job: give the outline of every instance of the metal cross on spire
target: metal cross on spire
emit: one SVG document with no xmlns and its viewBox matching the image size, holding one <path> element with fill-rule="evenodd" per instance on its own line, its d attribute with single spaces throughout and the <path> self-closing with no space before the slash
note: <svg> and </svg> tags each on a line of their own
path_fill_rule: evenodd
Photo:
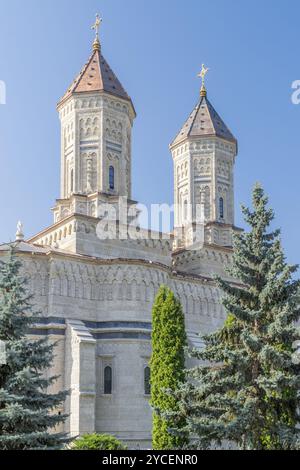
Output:
<svg viewBox="0 0 300 470">
<path fill-rule="evenodd" d="M 202 69 L 200 73 L 199 72 L 198 77 L 202 79 L 202 83 L 201 92 L 200 91 L 201 96 L 206 96 L 206 92 L 205 81 L 206 76 L 209 70 L 209 68 L 206 68 L 204 64 L 202 64 Z"/>
<path fill-rule="evenodd" d="M 100 27 L 102 22 L 102 19 L 99 14 L 96 14 L 96 20 L 93 26 L 92 27 L 93 30 L 95 30 L 95 38 L 93 46 L 94 49 L 100 49 L 99 32 Z"/>
</svg>

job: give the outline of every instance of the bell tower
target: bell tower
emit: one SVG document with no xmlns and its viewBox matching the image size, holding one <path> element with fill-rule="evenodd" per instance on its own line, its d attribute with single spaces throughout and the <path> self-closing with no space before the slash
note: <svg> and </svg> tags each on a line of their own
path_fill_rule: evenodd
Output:
<svg viewBox="0 0 300 470">
<path fill-rule="evenodd" d="M 203 230 L 203 242 L 223 246 L 232 246 L 232 229 L 234 225 L 234 166 L 237 153 L 237 141 L 208 99 L 205 84 L 205 76 L 209 70 L 203 66 L 199 75 L 202 79 L 202 86 L 200 92 L 200 99 L 179 133 L 170 146 L 174 164 L 174 178 L 175 192 L 174 196 L 175 208 L 175 234 L 178 230 L 182 235 L 176 242 L 177 248 L 192 245 L 195 239 L 195 232 Z"/>
<path fill-rule="evenodd" d="M 91 55 L 79 74 L 59 102 L 57 107 L 61 123 L 61 195 L 54 209 L 54 223 L 74 213 L 80 213 L 91 216 L 97 216 L 99 206 L 103 202 L 115 201 L 121 196 L 131 201 L 131 135 L 133 123 L 136 113 L 131 99 L 112 70 L 103 56 L 99 36 L 99 29 L 102 21 L 97 14 L 94 26 L 95 34 Z"/>
</svg>

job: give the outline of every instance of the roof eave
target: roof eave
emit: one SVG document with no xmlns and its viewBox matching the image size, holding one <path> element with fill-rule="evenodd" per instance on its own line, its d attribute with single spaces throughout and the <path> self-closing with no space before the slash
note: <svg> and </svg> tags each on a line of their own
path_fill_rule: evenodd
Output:
<svg viewBox="0 0 300 470">
<path fill-rule="evenodd" d="M 124 97 L 120 96 L 108 91 L 104 90 L 90 90 L 92 91 L 80 92 L 72 91 L 69 95 L 64 97 L 58 102 L 56 108 L 59 112 L 61 108 L 70 98 L 82 96 L 82 95 L 87 96 L 91 95 L 96 93 L 102 95 L 107 94 L 112 96 L 116 98 L 127 102 L 131 105 L 133 113 L 134 118 L 136 118 L 137 114 L 133 103 L 131 98 L 128 96 L 129 97 Z"/>
<path fill-rule="evenodd" d="M 203 135 L 199 135 L 197 136 L 193 135 L 188 135 L 184 137 L 176 142 L 176 138 L 169 146 L 171 150 L 176 147 L 176 146 L 181 145 L 185 142 L 190 140 L 194 140 L 206 138 L 218 138 L 236 145 L 237 151 L 238 149 L 238 140 L 233 137 L 232 139 L 216 134 L 207 134 Z"/>
</svg>

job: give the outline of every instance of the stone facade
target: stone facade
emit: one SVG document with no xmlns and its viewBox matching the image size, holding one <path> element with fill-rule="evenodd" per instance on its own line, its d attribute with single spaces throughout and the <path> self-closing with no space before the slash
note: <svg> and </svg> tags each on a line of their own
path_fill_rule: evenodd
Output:
<svg viewBox="0 0 300 470">
<path fill-rule="evenodd" d="M 214 272 L 226 277 L 225 268 L 230 265 L 232 253 L 231 237 L 234 226 L 234 163 L 237 151 L 237 143 L 206 98 L 202 96 L 188 131 L 181 132 L 171 146 L 174 164 L 175 200 L 178 204 L 175 215 L 175 232 L 170 238 L 161 233 L 151 239 L 148 232 L 141 230 L 139 239 L 100 239 L 97 230 L 103 205 L 110 205 L 116 209 L 119 233 L 123 228 L 118 211 L 120 199 L 125 199 L 132 211 L 126 222 L 139 218 L 136 203 L 131 198 L 131 132 L 135 111 L 131 100 L 101 54 L 100 44 L 95 42 L 92 57 L 58 105 L 61 122 L 61 196 L 54 209 L 54 224 L 25 242 L 19 235 L 15 248 L 22 262 L 23 273 L 28 278 L 28 289 L 33 294 L 36 307 L 41 313 L 40 319 L 31 332 L 35 337 L 46 336 L 57 343 L 56 357 L 52 372 L 60 376 L 55 388 L 72 390 L 63 410 L 69 415 L 64 429 L 73 436 L 88 432 L 109 432 L 124 440 L 130 447 L 150 448 L 152 413 L 145 383 L 147 369 L 151 355 L 151 310 L 156 293 L 162 284 L 169 286 L 181 301 L 186 316 L 186 327 L 190 344 L 197 347 L 201 344 L 198 334 L 214 330 L 224 322 L 225 314 L 220 302 L 221 295 L 213 280 Z M 189 226 L 203 232 L 203 244 L 193 246 L 187 237 L 177 238 L 176 228 Z M 0 246 L 0 255 L 5 258 L 9 248 L 9 244 Z M 194 125 L 202 109 L 205 117 L 198 127 Z M 196 207 L 199 203 L 202 216 L 197 220 Z M 204 126 L 209 121 L 209 131 Z M 185 213 L 185 203 L 190 208 Z"/>
</svg>

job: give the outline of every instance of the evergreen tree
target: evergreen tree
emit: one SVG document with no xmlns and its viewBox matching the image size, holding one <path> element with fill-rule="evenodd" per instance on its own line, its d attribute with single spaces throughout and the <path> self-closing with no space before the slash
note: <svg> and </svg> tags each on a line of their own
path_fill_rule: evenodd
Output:
<svg viewBox="0 0 300 470">
<path fill-rule="evenodd" d="M 300 281 L 292 278 L 298 267 L 286 264 L 279 237 L 280 231 L 267 231 L 274 217 L 273 211 L 267 207 L 268 200 L 260 185 L 256 185 L 253 192 L 253 211 L 247 208 L 242 208 L 245 219 L 251 229 L 248 233 L 235 234 L 233 262 L 230 274 L 242 284 L 228 282 L 217 277 L 216 282 L 224 293 L 223 304 L 229 316 L 224 327 L 219 331 L 204 337 L 205 348 L 201 351 L 193 351 L 192 356 L 203 363 L 189 371 L 188 375 L 191 380 L 173 395 L 179 400 L 179 415 L 185 417 L 187 424 L 184 430 L 198 448 L 209 448 L 215 445 L 220 446 L 226 441 L 233 443 L 242 449 L 300 449 L 299 410 L 300 366 L 293 361 L 294 352 L 293 343 L 299 339 L 299 331 L 295 324 L 299 319 L 299 291 Z"/>
<path fill-rule="evenodd" d="M 26 292 L 26 281 L 20 274 L 21 263 L 15 255 L 12 248 L 8 260 L 0 263 L 0 340 L 5 344 L 6 359 L 5 364 L 0 365 L 0 450 L 16 450 L 54 448 L 59 448 L 64 442 L 65 436 L 55 431 L 56 426 L 64 421 L 66 417 L 58 412 L 57 408 L 63 405 L 67 393 L 48 394 L 47 390 L 57 379 L 57 377 L 45 378 L 45 372 L 52 364 L 55 345 L 48 344 L 47 339 L 31 340 L 26 335 L 37 318 L 36 314 L 33 312 L 32 299 Z M 49 433 L 51 429 L 54 429 L 53 433 Z"/>
<path fill-rule="evenodd" d="M 163 285 L 159 291 L 154 304 L 153 309 L 152 356 L 150 365 L 151 369 L 151 403 L 154 409 L 153 426 L 153 448 L 157 450 L 171 449 L 175 449 L 183 443 L 184 437 L 179 437 L 169 432 L 169 427 L 174 426 L 175 420 L 171 417 L 166 418 L 163 415 L 166 411 L 173 414 L 177 409 L 176 399 L 170 395 L 169 391 L 175 391 L 184 381 L 185 350 L 186 342 L 185 323 L 184 316 L 180 302 L 176 299 L 172 291 Z M 183 422 L 180 418 L 177 424 L 180 428 L 183 424 Z"/>
</svg>

